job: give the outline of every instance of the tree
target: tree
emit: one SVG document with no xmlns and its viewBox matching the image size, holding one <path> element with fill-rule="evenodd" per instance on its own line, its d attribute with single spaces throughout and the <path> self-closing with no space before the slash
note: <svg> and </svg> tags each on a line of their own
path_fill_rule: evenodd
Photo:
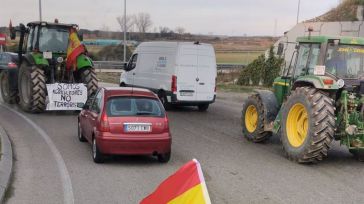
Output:
<svg viewBox="0 0 364 204">
<path fill-rule="evenodd" d="M 159 29 L 161 35 L 171 32 L 169 31 L 171 30 L 167 27 L 160 26 Z"/>
<path fill-rule="evenodd" d="M 131 15 L 127 15 L 126 18 L 126 32 L 133 32 L 135 23 L 134 20 L 135 18 Z M 116 19 L 117 21 L 120 26 L 122 32 L 124 32 L 124 16 L 120 16 Z"/>
<path fill-rule="evenodd" d="M 181 27 L 177 27 L 175 30 L 175 32 L 181 35 L 185 33 L 185 28 Z"/>
<path fill-rule="evenodd" d="M 138 14 L 134 16 L 134 21 L 137 28 L 139 32 L 143 34 L 147 32 L 151 27 L 153 25 L 150 14 L 149 13 L 145 13 L 141 12 L 143 13 L 138 13 Z"/>
</svg>

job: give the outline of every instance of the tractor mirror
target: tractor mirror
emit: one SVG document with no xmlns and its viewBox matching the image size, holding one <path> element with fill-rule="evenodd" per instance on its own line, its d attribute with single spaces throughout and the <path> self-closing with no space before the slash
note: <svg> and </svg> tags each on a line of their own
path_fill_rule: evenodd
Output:
<svg viewBox="0 0 364 204">
<path fill-rule="evenodd" d="M 284 48 L 284 44 L 282 43 L 280 43 L 278 44 L 277 55 L 281 56 L 283 53 Z"/>
</svg>

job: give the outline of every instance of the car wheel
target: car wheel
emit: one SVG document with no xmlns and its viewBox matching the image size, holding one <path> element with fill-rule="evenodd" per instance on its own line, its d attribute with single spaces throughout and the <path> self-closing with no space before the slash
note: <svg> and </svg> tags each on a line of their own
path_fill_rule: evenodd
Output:
<svg viewBox="0 0 364 204">
<path fill-rule="evenodd" d="M 83 135 L 81 125 L 79 120 L 78 122 L 78 138 L 80 142 L 86 142 L 86 139 Z"/>
<path fill-rule="evenodd" d="M 94 137 L 92 140 L 92 153 L 93 161 L 96 163 L 103 163 L 104 161 L 104 156 L 99 150 L 97 146 L 96 140 Z"/>
<path fill-rule="evenodd" d="M 158 156 L 158 161 L 161 163 L 166 163 L 170 160 L 171 154 L 171 152 L 167 152 L 169 153 L 159 154 L 158 154 L 157 158 Z"/>
</svg>

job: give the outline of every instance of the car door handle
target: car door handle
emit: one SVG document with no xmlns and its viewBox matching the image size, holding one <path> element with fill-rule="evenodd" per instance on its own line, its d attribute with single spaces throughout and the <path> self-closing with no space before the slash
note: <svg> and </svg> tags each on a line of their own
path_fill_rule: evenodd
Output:
<svg viewBox="0 0 364 204">
<path fill-rule="evenodd" d="M 199 85 L 205 85 L 205 83 L 199 83 Z"/>
<path fill-rule="evenodd" d="M 136 75 L 136 73 L 133 73 L 133 75 Z"/>
<path fill-rule="evenodd" d="M 91 118 L 92 121 L 95 121 L 95 118 Z"/>
</svg>

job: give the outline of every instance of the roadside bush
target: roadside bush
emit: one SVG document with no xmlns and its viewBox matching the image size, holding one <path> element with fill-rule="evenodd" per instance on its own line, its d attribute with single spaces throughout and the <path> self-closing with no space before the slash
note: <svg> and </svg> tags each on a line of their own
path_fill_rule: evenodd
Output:
<svg viewBox="0 0 364 204">
<path fill-rule="evenodd" d="M 279 76 L 280 70 L 282 65 L 284 61 L 282 58 L 278 57 L 275 56 L 274 51 L 272 46 L 269 51 L 268 59 L 263 55 L 260 56 L 241 71 L 240 76 L 238 82 L 238 84 L 243 85 L 250 85 L 257 86 L 262 85 L 267 87 L 271 87 L 273 83 L 275 78 Z"/>
<path fill-rule="evenodd" d="M 94 53 L 94 57 L 102 61 L 119 61 L 123 59 L 123 53 L 124 53 L 123 49 L 123 45 L 120 45 L 116 46 L 107 46 L 105 47 L 96 54 L 97 53 Z M 130 48 L 127 45 L 126 54 L 127 59 L 129 59 L 132 53 L 131 52 Z"/>
</svg>

